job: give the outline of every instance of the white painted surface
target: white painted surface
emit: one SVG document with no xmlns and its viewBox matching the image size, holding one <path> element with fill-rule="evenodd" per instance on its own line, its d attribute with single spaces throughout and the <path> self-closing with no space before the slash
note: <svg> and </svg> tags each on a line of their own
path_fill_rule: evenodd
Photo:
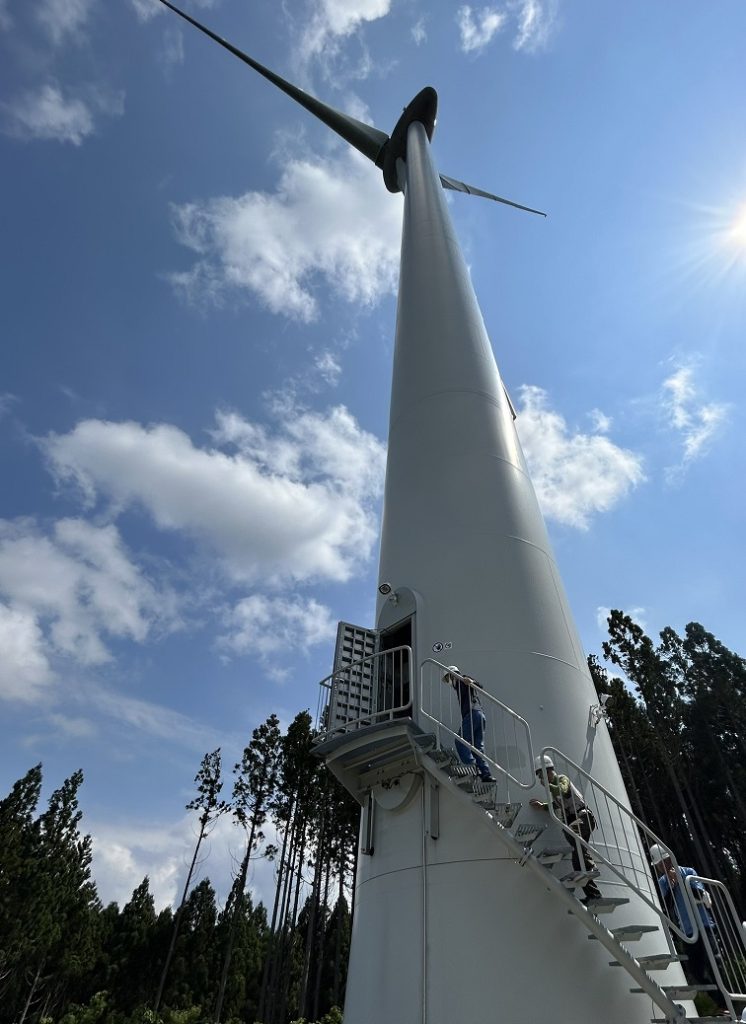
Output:
<svg viewBox="0 0 746 1024">
<path fill-rule="evenodd" d="M 416 608 L 414 643 L 416 664 L 431 655 L 435 640 L 453 640 L 446 660 L 479 679 L 489 691 L 529 720 L 536 749 L 550 744 L 563 750 L 626 803 L 621 778 L 605 726 L 588 730 L 588 709 L 597 699 L 568 607 L 489 342 L 430 157 L 424 130 L 416 123 L 409 130 L 404 226 L 380 573 L 401 594 L 398 606 L 381 597 L 377 625 L 385 627 Z M 423 841 L 422 796 L 398 810 L 376 809 L 375 856 L 360 858 L 344 1024 L 481 1024 L 488 1021 L 512 1024 L 549 1020 L 554 1024 L 643 1024 L 652 1018 L 650 999 L 629 993 L 633 983 L 624 970 L 607 966 L 611 957 L 533 877 L 510 860 L 494 832 L 473 809 L 441 790 L 440 839 Z M 640 901 L 614 914 L 613 925 L 658 923 L 656 915 Z M 634 953 L 666 951 L 661 934 L 634 944 Z M 684 981 L 678 965 L 654 975 L 661 984 Z M 521 820 L 537 820 L 541 812 L 523 809 Z M 602 881 L 606 895 L 629 895 Z"/>
</svg>

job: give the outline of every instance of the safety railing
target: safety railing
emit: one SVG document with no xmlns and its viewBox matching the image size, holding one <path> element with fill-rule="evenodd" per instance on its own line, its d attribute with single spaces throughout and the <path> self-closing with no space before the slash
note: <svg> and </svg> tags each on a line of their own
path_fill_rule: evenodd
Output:
<svg viewBox="0 0 746 1024">
<path fill-rule="evenodd" d="M 733 1001 L 746 1001 L 746 932 L 728 889 L 721 881 L 696 875 L 685 876 L 685 885 L 697 910 L 702 938 L 710 964 L 714 980 L 725 997 L 731 1016 L 736 1019 Z"/>
<path fill-rule="evenodd" d="M 668 933 L 673 933 L 686 943 L 696 942 L 698 935 L 698 919 L 690 891 L 684 890 L 682 894 L 689 919 L 693 923 L 691 935 L 681 924 L 677 906 L 667 907 L 659 896 L 650 863 L 662 854 L 670 858 L 672 868 L 678 873 L 678 865 L 673 855 L 645 823 L 587 772 L 556 748 L 547 747 L 541 752 L 552 760 L 556 775 L 566 776 L 580 794 L 577 802 L 568 797 L 566 810 L 556 806 L 546 770 L 543 777 L 549 812 L 575 846 L 581 867 L 588 864 L 587 850 L 592 860 L 603 865 L 632 890 L 660 917 Z M 569 824 L 584 805 L 591 812 L 593 828 L 588 838 L 584 838 Z"/>
<path fill-rule="evenodd" d="M 486 763 L 492 774 L 506 783 L 510 800 L 509 787 L 511 783 L 524 791 L 534 786 L 533 767 L 533 752 L 528 722 L 506 705 L 485 690 L 471 686 L 468 677 L 449 671 L 448 667 L 433 659 L 425 659 L 420 668 L 420 709 L 423 719 L 433 723 L 438 749 L 454 748 L 462 759 L 465 751 Z M 484 717 L 474 722 L 472 711 L 481 712 Z M 462 714 L 461 699 L 463 693 L 465 714 Z M 456 682 L 456 687 L 450 682 L 451 678 Z"/>
<path fill-rule="evenodd" d="M 333 735 L 355 730 L 398 717 L 409 717 L 411 713 L 412 652 L 410 646 L 402 646 L 368 656 L 339 669 L 321 681 L 316 720 L 316 729 L 319 740 L 326 739 Z"/>
</svg>

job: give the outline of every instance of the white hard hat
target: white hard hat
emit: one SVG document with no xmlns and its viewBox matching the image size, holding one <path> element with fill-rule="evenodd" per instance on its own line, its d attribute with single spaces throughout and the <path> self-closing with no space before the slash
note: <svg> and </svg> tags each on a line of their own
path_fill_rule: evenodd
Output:
<svg viewBox="0 0 746 1024">
<path fill-rule="evenodd" d="M 554 768 L 554 764 L 553 761 L 549 755 L 544 754 L 536 757 L 534 761 L 535 771 L 542 770 L 546 768 Z"/>
<path fill-rule="evenodd" d="M 653 866 L 660 864 L 670 854 L 658 844 L 653 844 L 649 850 L 650 861 Z"/>
<path fill-rule="evenodd" d="M 458 666 L 456 665 L 451 665 L 447 667 L 449 673 L 454 672 L 460 674 L 460 670 Z"/>
<path fill-rule="evenodd" d="M 450 683 L 452 679 L 452 672 L 460 675 L 460 671 L 459 667 L 455 665 L 447 666 L 447 671 L 443 674 L 442 681 L 445 683 Z"/>
</svg>

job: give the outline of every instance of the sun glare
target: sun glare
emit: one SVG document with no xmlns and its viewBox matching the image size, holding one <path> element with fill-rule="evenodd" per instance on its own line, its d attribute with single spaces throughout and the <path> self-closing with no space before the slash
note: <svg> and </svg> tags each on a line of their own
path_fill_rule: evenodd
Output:
<svg viewBox="0 0 746 1024">
<path fill-rule="evenodd" d="M 726 233 L 727 240 L 732 249 L 739 250 L 742 254 L 746 254 L 746 205 L 744 205 L 733 220 L 728 231 Z"/>
</svg>

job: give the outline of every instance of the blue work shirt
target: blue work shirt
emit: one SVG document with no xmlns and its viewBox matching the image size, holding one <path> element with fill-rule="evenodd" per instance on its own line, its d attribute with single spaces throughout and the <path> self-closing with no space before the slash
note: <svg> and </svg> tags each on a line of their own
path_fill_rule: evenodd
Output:
<svg viewBox="0 0 746 1024">
<path fill-rule="evenodd" d="M 471 680 L 472 685 L 467 684 L 463 679 L 456 677 L 452 679 L 452 686 L 457 693 L 460 705 L 462 719 L 470 716 L 472 709 L 477 708 L 481 711 L 481 704 L 475 687 L 482 689 L 484 688 L 475 680 Z"/>
<path fill-rule="evenodd" d="M 683 880 L 673 888 L 673 896 L 680 924 L 688 938 L 693 934 L 693 930 L 683 889 L 686 877 L 698 875 L 692 867 L 681 867 L 677 868 Z M 714 928 L 714 921 L 703 904 L 697 904 L 703 926 L 709 929 Z M 658 883 L 661 893 L 665 899 L 671 891 L 668 875 L 664 874 L 658 877 Z M 696 900 L 697 895 L 706 892 L 701 882 L 694 882 L 691 887 Z"/>
</svg>

